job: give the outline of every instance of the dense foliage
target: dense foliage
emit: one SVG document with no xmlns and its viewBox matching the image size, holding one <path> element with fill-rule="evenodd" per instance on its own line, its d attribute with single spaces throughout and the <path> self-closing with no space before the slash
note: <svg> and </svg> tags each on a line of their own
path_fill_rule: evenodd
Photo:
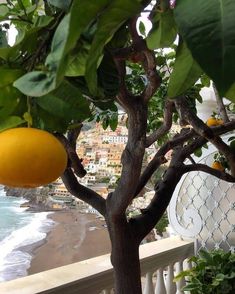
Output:
<svg viewBox="0 0 235 294">
<path fill-rule="evenodd" d="M 9 1 L 5 4 L 0 4 L 0 18 L 1 22 L 0 39 L 0 59 L 1 95 L 0 99 L 1 109 L 0 113 L 1 121 L 0 126 L 1 130 L 23 124 L 27 122 L 33 126 L 53 131 L 65 132 L 69 128 L 73 128 L 76 123 L 91 117 L 97 118 L 97 114 L 101 109 L 106 111 L 104 126 L 112 125 L 113 130 L 117 123 L 117 117 L 112 112 L 118 110 L 113 102 L 119 89 L 120 83 L 113 57 L 117 51 L 130 45 L 130 34 L 127 28 L 127 21 L 144 10 L 146 1 L 110 1 L 106 0 L 98 1 L 40 1 L 20 0 L 22 1 Z M 152 114 L 159 118 L 159 110 L 162 111 L 164 101 L 159 99 L 164 95 L 174 97 L 186 92 L 198 79 L 202 73 L 202 68 L 215 82 L 221 94 L 228 92 L 227 98 L 234 99 L 233 85 L 234 81 L 234 68 L 231 61 L 234 55 L 234 46 L 233 13 L 235 9 L 234 1 L 223 1 L 221 6 L 213 1 L 176 1 L 175 9 L 171 9 L 167 0 L 161 0 L 156 3 L 149 17 L 153 26 L 149 34 L 145 36 L 147 44 L 150 49 L 157 49 L 157 66 L 163 81 L 154 98 L 151 102 L 155 110 Z M 167 66 L 165 57 L 161 48 L 170 47 L 175 48 L 176 56 L 173 72 L 168 72 L 170 57 L 174 61 L 174 52 L 168 53 Z M 138 87 L 145 83 L 145 74 L 134 78 L 136 65 L 132 65 L 132 82 Z M 7 35 L 12 33 L 12 25 L 16 28 L 17 34 L 13 47 L 7 44 Z M 133 52 L 127 56 L 130 62 L 141 63 L 143 58 L 141 54 Z M 159 121 L 152 120 L 149 129 L 159 127 Z M 177 45 L 173 44 L 179 31 L 181 36 Z M 143 22 L 139 25 L 142 33 L 146 34 Z M 212 20 L 209 23 L 207 10 Z M 213 20 L 218 23 L 215 29 Z"/>
<path fill-rule="evenodd" d="M 190 291 L 191 294 L 200 294 L 204 293 L 219 294 L 223 293 L 226 294 L 233 294 L 235 290 L 235 254 L 230 252 L 225 252 L 222 250 L 213 250 L 209 252 L 202 250 L 199 252 L 199 256 L 194 256 L 189 260 L 195 264 L 192 269 L 181 272 L 176 278 L 176 280 L 186 277 L 187 285 L 182 289 L 185 291 Z"/>
</svg>

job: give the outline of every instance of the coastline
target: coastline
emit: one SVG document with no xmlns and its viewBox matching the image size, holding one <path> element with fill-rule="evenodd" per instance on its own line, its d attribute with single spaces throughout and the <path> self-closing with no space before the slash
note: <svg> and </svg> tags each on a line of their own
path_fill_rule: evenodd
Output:
<svg viewBox="0 0 235 294">
<path fill-rule="evenodd" d="M 34 274 L 36 273 L 65 265 L 105 254 L 110 252 L 110 242 L 107 230 L 105 226 L 105 221 L 101 220 L 94 215 L 82 213 L 77 210 L 70 210 L 66 211 L 57 211 L 47 216 L 55 222 L 55 224 L 47 234 L 46 238 L 31 248 L 30 253 L 32 256 L 30 267 L 28 270 L 28 275 Z"/>
</svg>

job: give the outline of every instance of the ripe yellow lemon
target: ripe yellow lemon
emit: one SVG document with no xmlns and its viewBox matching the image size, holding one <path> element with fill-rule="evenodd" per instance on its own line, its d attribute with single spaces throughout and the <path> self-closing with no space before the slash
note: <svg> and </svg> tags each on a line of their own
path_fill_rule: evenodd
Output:
<svg viewBox="0 0 235 294">
<path fill-rule="evenodd" d="M 65 170 L 67 163 L 67 154 L 62 144 L 51 134 L 45 131 L 33 128 L 13 128 L 0 133 L 0 183 L 8 186 L 29 188 L 41 186 L 52 182 L 58 178 Z"/>
<path fill-rule="evenodd" d="M 207 121 L 207 123 L 206 121 L 207 126 L 211 127 L 212 126 L 217 126 L 218 124 L 217 119 L 213 117 L 210 117 Z"/>
<path fill-rule="evenodd" d="M 217 119 L 213 117 L 210 117 L 207 121 L 207 123 L 206 121 L 207 126 L 212 127 L 210 126 L 215 126 L 222 125 L 224 123 L 222 119 Z"/>
<path fill-rule="evenodd" d="M 224 171 L 225 170 L 221 163 L 217 161 L 214 161 L 212 165 L 212 169 L 213 168 L 220 171 Z"/>
</svg>

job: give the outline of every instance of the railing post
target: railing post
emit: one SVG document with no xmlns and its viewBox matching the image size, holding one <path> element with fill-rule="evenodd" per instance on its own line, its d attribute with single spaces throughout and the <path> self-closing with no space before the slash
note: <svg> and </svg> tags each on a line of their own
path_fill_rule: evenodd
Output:
<svg viewBox="0 0 235 294">
<path fill-rule="evenodd" d="M 166 286 L 167 294 L 175 294 L 177 290 L 176 285 L 176 284 L 177 283 L 173 282 L 174 276 L 174 264 L 170 264 L 168 267 L 168 272 L 166 280 Z"/>
<path fill-rule="evenodd" d="M 182 289 L 185 285 L 185 281 L 186 280 L 182 279 L 177 282 L 176 281 L 177 288 L 177 290 L 176 294 L 184 294 L 184 291 L 183 293 Z M 183 272 L 183 262 L 182 260 L 176 263 L 176 275 L 178 275 L 182 270 Z"/>
<path fill-rule="evenodd" d="M 154 294 L 154 290 L 152 278 L 153 274 L 154 273 L 148 272 L 146 275 L 145 287 L 144 288 L 143 294 Z"/>
<path fill-rule="evenodd" d="M 167 294 L 165 286 L 163 272 L 163 268 L 161 268 L 157 270 L 157 277 L 155 290 L 155 294 Z"/>
</svg>

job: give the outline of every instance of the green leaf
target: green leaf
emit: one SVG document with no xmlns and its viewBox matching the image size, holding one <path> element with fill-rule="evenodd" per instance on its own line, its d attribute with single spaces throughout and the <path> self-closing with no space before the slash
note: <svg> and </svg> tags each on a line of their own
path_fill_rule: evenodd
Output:
<svg viewBox="0 0 235 294">
<path fill-rule="evenodd" d="M 210 83 L 211 81 L 209 77 L 207 75 L 203 74 L 201 77 L 201 82 L 204 87 L 210 87 Z"/>
<path fill-rule="evenodd" d="M 102 122 L 102 126 L 105 131 L 108 127 L 109 125 L 109 118 L 107 117 L 105 117 Z"/>
<path fill-rule="evenodd" d="M 51 91 L 56 87 L 55 82 L 55 74 L 51 72 L 45 73 L 47 72 L 38 71 L 34 71 L 26 74 L 22 76 L 22 77 L 15 81 L 13 85 L 23 93 L 23 94 L 34 97 L 39 97 L 43 95 L 45 95 Z"/>
<path fill-rule="evenodd" d="M 0 121 L 0 131 L 3 131 L 7 129 L 13 128 L 26 122 L 21 118 L 16 116 L 10 116 L 5 119 Z"/>
<path fill-rule="evenodd" d="M 224 96 L 230 100 L 235 103 L 235 83 L 234 83 L 225 94 Z"/>
<path fill-rule="evenodd" d="M 202 284 L 195 283 L 191 283 L 189 284 L 185 286 L 184 286 L 182 290 L 185 291 L 191 291 L 200 289 L 201 285 Z M 202 293 L 200 292 L 199 292 L 197 293 Z"/>
<path fill-rule="evenodd" d="M 17 77 L 23 74 L 21 70 L 14 69 L 0 68 L 0 116 L 1 120 L 6 117 L 13 113 L 19 102 L 19 98 L 20 98 L 22 94 L 16 89 L 12 86 L 12 84 Z"/>
<path fill-rule="evenodd" d="M 65 76 L 75 77 L 76 76 L 84 76 L 85 74 L 85 70 L 87 59 L 89 54 L 90 44 L 86 42 L 83 42 L 76 51 L 77 52 L 69 56 L 67 66 L 66 64 L 66 69 Z"/>
<path fill-rule="evenodd" d="M 16 80 L 24 73 L 23 70 L 19 69 L 4 68 L 0 68 L 0 89 L 9 85 L 10 85 Z"/>
<path fill-rule="evenodd" d="M 41 16 L 36 16 L 34 20 L 34 27 L 38 29 L 41 28 L 48 26 L 52 21 L 53 19 L 53 17 L 45 15 L 39 15 Z"/>
<path fill-rule="evenodd" d="M 63 10 L 68 10 L 69 7 L 71 3 L 71 0 L 49 0 L 48 3 L 54 6 Z"/>
<path fill-rule="evenodd" d="M 146 36 L 146 29 L 144 24 L 141 20 L 139 23 L 139 32 L 142 34 L 140 35 Z"/>
<path fill-rule="evenodd" d="M 88 117 L 89 117 L 90 113 L 89 104 L 85 98 L 83 97 L 78 88 L 74 87 L 74 86 L 67 82 L 63 82 L 60 87 L 51 93 L 41 97 L 37 100 L 37 104 L 42 108 L 55 116 L 69 120 L 83 120 Z"/>
<path fill-rule="evenodd" d="M 102 87 L 103 89 L 105 98 L 113 98 L 117 95 L 119 91 L 119 87 L 120 83 L 119 76 L 116 66 L 112 57 L 112 55 L 107 52 L 104 55 L 103 59 L 98 70 L 98 85 Z"/>
<path fill-rule="evenodd" d="M 48 72 L 41 72 L 37 71 L 29 73 L 19 79 L 15 84 L 15 86 L 26 95 L 37 97 L 45 95 L 54 90 L 62 81 L 66 70 L 67 58 L 68 53 L 73 49 L 83 31 L 92 20 L 96 17 L 98 12 L 104 8 L 108 1 L 109 0 L 101 0 L 95 3 L 90 1 L 82 0 L 78 1 L 74 1 L 70 10 L 70 13 L 65 16 L 60 23 L 57 28 L 52 41 L 51 52 L 48 56 L 45 63 L 48 70 Z"/>
<path fill-rule="evenodd" d="M 0 17 L 3 17 L 7 15 L 9 11 L 9 9 L 6 4 L 0 4 Z"/>
<path fill-rule="evenodd" d="M 90 92 L 94 95 L 98 94 L 97 93 L 97 75 L 96 71 L 98 62 L 103 53 L 103 48 L 110 40 L 116 31 L 121 27 L 123 23 L 136 14 L 141 11 L 141 6 L 138 0 L 134 0 L 130 1 L 122 0 L 113 0 L 108 7 L 100 17 L 98 22 L 97 29 L 90 51 L 86 69 L 86 75 L 85 75 Z"/>
<path fill-rule="evenodd" d="M 198 150 L 197 148 L 194 152 L 194 155 L 197 157 L 201 157 L 202 155 L 202 150 L 200 147 Z"/>
<path fill-rule="evenodd" d="M 42 107 L 37 106 L 37 110 L 34 116 L 37 119 L 34 119 L 33 124 L 33 126 L 46 130 L 50 132 L 54 132 L 65 133 L 68 127 L 69 123 L 69 121 L 64 118 L 61 118 L 50 113 L 41 108 Z"/>
<path fill-rule="evenodd" d="M 198 79 L 202 73 L 202 71 L 196 62 L 192 57 L 192 56 L 185 43 L 186 42 L 182 42 L 181 44 L 180 42 L 176 55 L 176 60 L 174 66 L 173 71 L 170 77 L 168 88 L 168 93 L 166 94 L 170 97 L 174 97 L 178 96 L 183 93 L 191 87 Z"/>
<path fill-rule="evenodd" d="M 235 17 L 235 0 L 221 0 L 217 1 L 213 0 L 186 0 L 178 0 L 174 11 L 175 19 L 180 33 L 186 42 L 194 58 L 210 78 L 214 81 L 221 96 L 223 96 L 230 88 L 235 81 L 235 68 L 234 64 L 235 54 Z"/>
<path fill-rule="evenodd" d="M 158 13 L 156 19 L 157 20 L 153 23 L 153 27 L 150 31 L 148 36 L 146 40 L 147 41 L 147 45 L 150 49 L 154 50 L 153 49 L 169 47 L 172 45 L 176 37 L 177 32 L 175 23 L 172 10 L 169 10 L 169 9 L 164 12 Z"/>
<path fill-rule="evenodd" d="M 119 115 L 116 114 L 112 115 L 109 121 L 109 124 L 112 131 L 115 131 L 117 127 L 118 123 L 118 116 Z"/>
</svg>

